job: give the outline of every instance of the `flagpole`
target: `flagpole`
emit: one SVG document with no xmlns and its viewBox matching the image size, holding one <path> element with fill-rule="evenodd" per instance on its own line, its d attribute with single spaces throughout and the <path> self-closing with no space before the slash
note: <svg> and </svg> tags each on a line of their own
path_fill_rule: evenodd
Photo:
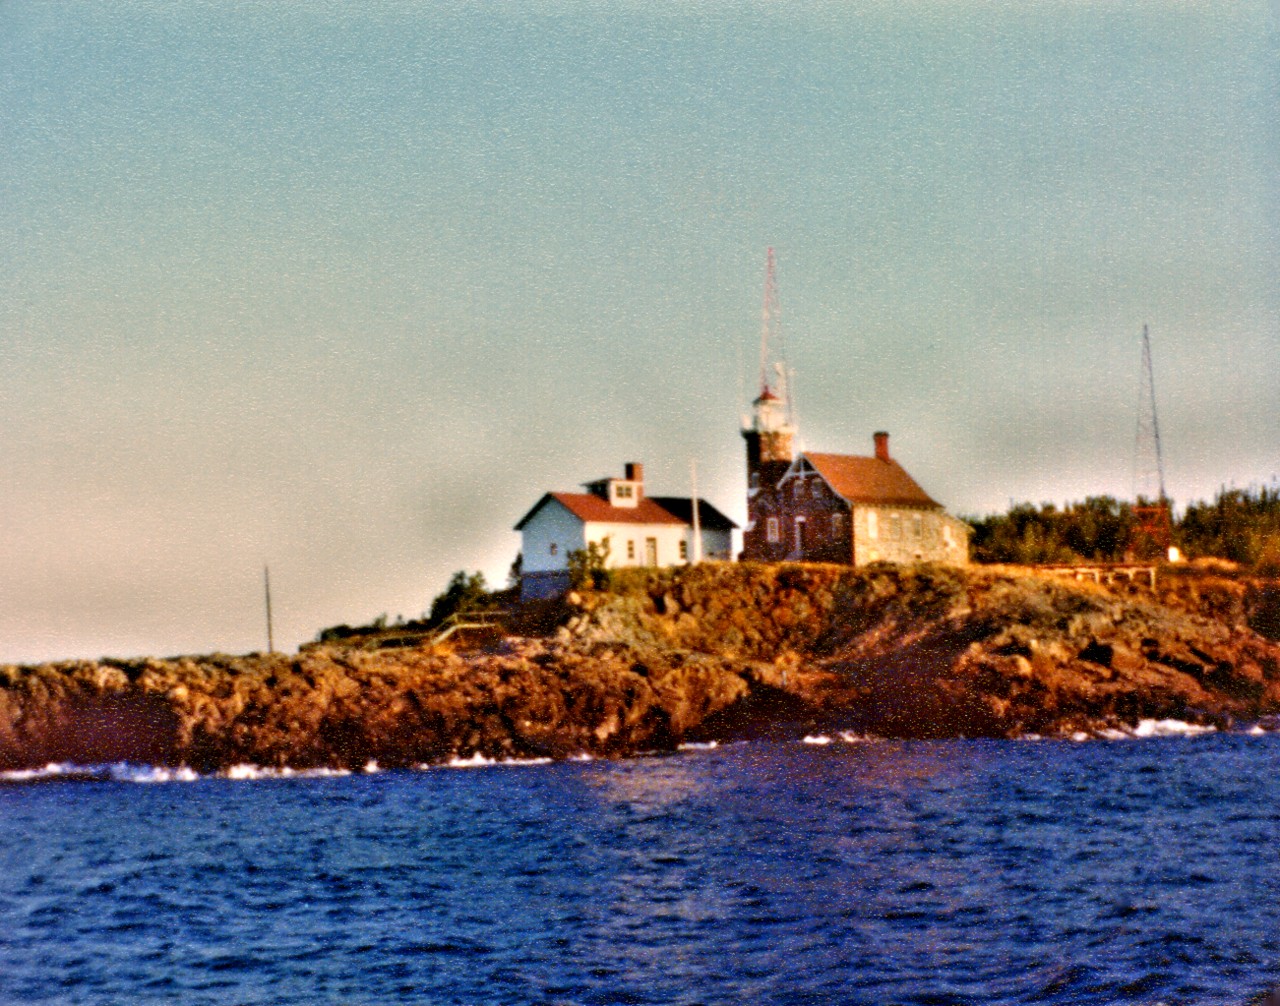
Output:
<svg viewBox="0 0 1280 1006">
<path fill-rule="evenodd" d="M 268 643 L 268 653 L 274 653 L 273 637 L 272 614 L 271 598 L 269 574 L 269 567 L 264 563 L 264 581 L 265 601 L 266 619 Z"/>
<path fill-rule="evenodd" d="M 696 459 L 691 459 L 692 508 L 693 536 L 692 563 L 698 563 L 702 562 L 702 545 L 700 519 L 700 510 L 697 486 L 697 478 Z"/>
</svg>

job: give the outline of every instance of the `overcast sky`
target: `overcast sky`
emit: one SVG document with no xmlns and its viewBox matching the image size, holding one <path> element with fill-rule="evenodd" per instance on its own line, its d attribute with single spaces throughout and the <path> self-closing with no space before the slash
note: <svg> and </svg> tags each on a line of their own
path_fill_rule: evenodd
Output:
<svg viewBox="0 0 1280 1006">
<path fill-rule="evenodd" d="M 893 452 L 929 493 L 962 516 L 1100 493 L 1133 495 L 1141 328 L 1150 324 L 1169 493 L 1179 502 L 1274 478 L 1280 441 L 1280 37 L 1275 0 L 1227 2 L 604 3 L 499 4 L 113 2 L 0 5 L 0 661 L 263 649 L 262 564 L 271 563 L 278 645 L 292 648 L 328 624 L 421 614 L 455 569 L 480 569 L 500 584 L 520 542 L 510 528 L 540 496 L 644 461 L 652 492 L 686 494 L 692 458 L 705 495 L 739 521 L 745 509 L 740 417 L 754 391 L 766 246 L 777 248 L 780 299 L 804 446 L 869 454 L 872 430 L 891 430 Z"/>
</svg>

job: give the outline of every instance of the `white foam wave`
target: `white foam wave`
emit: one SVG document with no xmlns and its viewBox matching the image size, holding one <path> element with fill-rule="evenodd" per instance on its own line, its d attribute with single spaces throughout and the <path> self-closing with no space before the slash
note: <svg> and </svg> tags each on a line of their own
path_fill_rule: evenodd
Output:
<svg viewBox="0 0 1280 1006">
<path fill-rule="evenodd" d="M 8 782 L 24 782 L 48 780 L 71 777 L 99 777 L 105 775 L 102 766 L 79 766 L 68 763 L 49 763 L 41 768 L 11 770 L 0 772 L 0 780 Z"/>
<path fill-rule="evenodd" d="M 495 760 L 487 758 L 477 751 L 471 756 L 467 758 L 455 756 L 446 763 L 448 767 L 455 768 L 469 768 L 489 766 L 496 764 Z"/>
<path fill-rule="evenodd" d="M 548 757 L 491 759 L 478 752 L 466 757 L 454 756 L 448 761 L 443 763 L 443 767 L 465 769 L 498 766 L 523 767 L 549 764 L 554 760 Z M 420 771 L 431 771 L 441 767 L 441 765 L 428 763 L 419 763 L 414 767 Z"/>
<path fill-rule="evenodd" d="M 1215 727 L 1190 723 L 1173 719 L 1156 720 L 1152 719 L 1142 719 L 1133 731 L 1133 736 L 1139 738 L 1182 736 L 1194 736 L 1217 732 Z"/>
<path fill-rule="evenodd" d="M 81 765 L 74 763 L 50 763 L 40 768 L 0 772 L 0 781 L 9 782 L 76 781 L 110 781 L 143 783 L 192 782 L 200 778 L 199 774 L 187 766 L 169 767 L 120 762 Z"/>
<path fill-rule="evenodd" d="M 144 783 L 186 782 L 194 782 L 200 778 L 199 774 L 186 765 L 173 768 L 122 763 L 111 767 L 111 778 L 116 781 Z"/>
<path fill-rule="evenodd" d="M 682 751 L 715 750 L 719 745 L 716 740 L 705 742 L 688 742 L 679 744 L 677 750 Z"/>
<path fill-rule="evenodd" d="M 1103 727 L 1091 732 L 1087 731 L 1077 731 L 1071 734 L 1069 739 L 1074 742 L 1082 742 L 1092 740 L 1118 741 L 1140 739 L 1199 736 L 1216 732 L 1217 727 L 1192 723 L 1174 719 L 1142 719 L 1134 726 Z"/>
<path fill-rule="evenodd" d="M 802 739 L 802 743 L 820 746 L 828 745 L 833 742 L 831 737 L 824 735 L 807 735 Z"/>
<path fill-rule="evenodd" d="M 1264 736 L 1270 732 L 1259 724 L 1255 724 L 1246 732 L 1250 736 Z"/>
<path fill-rule="evenodd" d="M 868 743 L 874 740 L 872 736 L 858 734 L 852 731 L 842 731 L 839 735 L 840 739 L 845 743 L 851 744 L 862 743 Z"/>
<path fill-rule="evenodd" d="M 252 780 L 302 778 L 318 778 L 348 776 L 352 774 L 350 770 L 324 767 L 303 769 L 295 769 L 288 767 L 271 767 L 242 763 L 231 766 L 220 773 L 221 777 L 232 780 Z"/>
</svg>

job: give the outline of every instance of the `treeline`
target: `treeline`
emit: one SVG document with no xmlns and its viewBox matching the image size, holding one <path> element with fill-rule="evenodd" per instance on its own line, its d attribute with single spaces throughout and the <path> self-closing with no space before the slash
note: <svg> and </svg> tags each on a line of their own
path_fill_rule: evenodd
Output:
<svg viewBox="0 0 1280 1006">
<path fill-rule="evenodd" d="M 1064 506 L 1017 504 L 1004 514 L 969 520 L 973 527 L 972 556 L 977 562 L 1022 564 L 1119 561 L 1158 557 L 1158 534 L 1151 536 L 1152 521 L 1131 503 L 1100 495 Z M 1192 502 L 1167 528 L 1169 539 L 1188 558 L 1211 556 L 1227 559 L 1261 570 L 1280 571 L 1280 488 L 1264 488 L 1256 490 L 1222 490 L 1212 502 Z"/>
</svg>

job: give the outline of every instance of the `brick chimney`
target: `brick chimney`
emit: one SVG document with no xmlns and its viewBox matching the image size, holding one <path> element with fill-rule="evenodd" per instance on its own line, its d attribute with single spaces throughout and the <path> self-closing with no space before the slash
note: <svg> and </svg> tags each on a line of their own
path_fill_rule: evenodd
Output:
<svg viewBox="0 0 1280 1006">
<path fill-rule="evenodd" d="M 629 462 L 624 465 L 625 480 L 628 481 L 638 483 L 637 490 L 637 495 L 643 495 L 643 467 L 642 463 L 636 462 Z"/>
<path fill-rule="evenodd" d="M 877 431 L 873 435 L 875 450 L 875 457 L 879 460 L 887 462 L 891 460 L 889 450 L 889 433 L 882 431 Z"/>
</svg>

